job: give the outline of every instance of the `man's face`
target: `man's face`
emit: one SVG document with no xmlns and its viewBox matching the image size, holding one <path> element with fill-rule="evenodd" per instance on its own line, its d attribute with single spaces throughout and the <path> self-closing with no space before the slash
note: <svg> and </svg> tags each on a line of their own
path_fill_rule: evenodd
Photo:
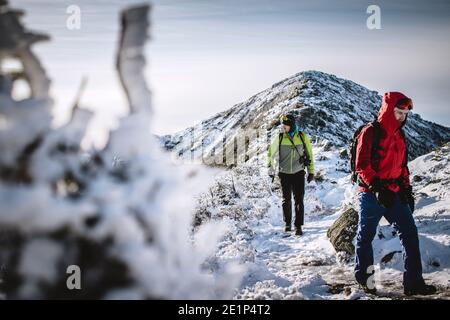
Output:
<svg viewBox="0 0 450 320">
<path fill-rule="evenodd" d="M 395 107 L 394 109 L 394 113 L 396 120 L 402 123 L 404 122 L 409 112 L 409 111 L 407 108 L 406 110 Z"/>
<path fill-rule="evenodd" d="M 286 133 L 288 133 L 290 130 L 290 126 L 288 125 L 282 124 L 282 130 Z"/>
</svg>

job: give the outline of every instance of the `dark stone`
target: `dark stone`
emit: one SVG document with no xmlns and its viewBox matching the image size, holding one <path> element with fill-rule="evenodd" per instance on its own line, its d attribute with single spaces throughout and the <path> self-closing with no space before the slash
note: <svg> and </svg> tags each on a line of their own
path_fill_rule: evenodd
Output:
<svg viewBox="0 0 450 320">
<path fill-rule="evenodd" d="M 396 253 L 401 253 L 401 251 L 394 251 L 392 252 L 391 252 L 385 255 L 381 260 L 382 263 L 385 264 L 389 263 L 392 259 Z"/>
<path fill-rule="evenodd" d="M 355 249 L 353 244 L 353 240 L 356 234 L 359 219 L 358 216 L 358 212 L 352 208 L 349 208 L 342 213 L 342 214 L 333 224 L 327 231 L 327 236 L 330 240 L 333 246 L 337 252 L 345 252 L 353 256 Z"/>
<path fill-rule="evenodd" d="M 84 221 L 86 227 L 91 228 L 95 227 L 100 221 L 100 217 L 99 215 L 95 215 L 93 216 L 87 217 Z"/>
<path fill-rule="evenodd" d="M 346 150 L 345 148 L 341 150 L 339 154 L 339 155 L 341 159 L 347 159 L 348 157 L 348 153 L 347 148 Z"/>
<path fill-rule="evenodd" d="M 431 266 L 436 267 L 436 268 L 440 267 L 440 263 L 437 261 L 435 260 L 431 262 Z"/>
<path fill-rule="evenodd" d="M 323 150 L 325 151 L 329 151 L 331 150 L 333 146 L 332 142 L 328 141 L 324 144 Z"/>
</svg>

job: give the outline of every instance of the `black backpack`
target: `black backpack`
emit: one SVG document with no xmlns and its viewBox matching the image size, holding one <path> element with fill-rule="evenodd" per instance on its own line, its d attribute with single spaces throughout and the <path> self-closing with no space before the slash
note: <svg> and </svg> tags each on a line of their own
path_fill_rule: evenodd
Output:
<svg viewBox="0 0 450 320">
<path fill-rule="evenodd" d="M 380 158 L 378 151 L 380 149 L 379 145 L 382 133 L 382 129 L 380 123 L 376 120 L 367 124 L 361 125 L 354 133 L 350 142 L 350 157 L 351 177 L 351 181 L 360 185 L 367 187 L 358 177 L 356 170 L 356 152 L 358 144 L 358 138 L 361 132 L 365 127 L 370 126 L 373 128 L 373 137 L 371 153 L 372 167 L 375 171 L 377 170 Z M 408 154 L 408 149 L 407 140 L 403 131 L 400 127 L 399 131 L 404 140 L 406 145 L 405 156 L 403 166 L 407 168 Z"/>
</svg>

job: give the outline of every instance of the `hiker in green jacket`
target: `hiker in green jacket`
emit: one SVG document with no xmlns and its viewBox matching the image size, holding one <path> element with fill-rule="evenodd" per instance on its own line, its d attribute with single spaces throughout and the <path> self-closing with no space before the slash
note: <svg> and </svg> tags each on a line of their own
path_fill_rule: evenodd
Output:
<svg viewBox="0 0 450 320">
<path fill-rule="evenodd" d="M 312 149 L 310 140 L 307 134 L 299 131 L 295 119 L 294 115 L 281 115 L 280 120 L 282 130 L 279 135 L 275 137 L 268 151 L 268 162 L 269 174 L 273 179 L 276 171 L 273 167 L 274 159 L 278 159 L 278 173 L 281 183 L 283 200 L 282 205 L 286 232 L 291 231 L 292 211 L 292 204 L 291 199 L 293 193 L 295 204 L 295 235 L 303 235 L 302 226 L 304 223 L 304 209 L 305 167 L 308 173 L 307 178 L 308 183 L 314 179 L 314 163 Z M 278 158 L 274 157 L 278 154 Z"/>
</svg>

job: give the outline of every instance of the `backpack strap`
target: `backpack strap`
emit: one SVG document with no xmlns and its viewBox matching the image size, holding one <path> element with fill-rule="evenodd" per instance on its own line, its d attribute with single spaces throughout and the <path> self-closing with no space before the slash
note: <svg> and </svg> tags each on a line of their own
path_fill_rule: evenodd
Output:
<svg viewBox="0 0 450 320">
<path fill-rule="evenodd" d="M 365 125 L 360 127 L 357 131 L 357 135 L 355 132 L 354 138 L 352 144 L 352 161 L 351 165 L 352 175 L 352 181 L 363 187 L 368 187 L 361 179 L 357 173 L 356 175 L 356 148 L 358 139 L 361 132 L 364 128 L 369 127 L 373 129 L 372 143 L 371 152 L 371 165 L 373 170 L 377 171 L 380 159 L 379 152 L 380 146 L 379 148 L 382 132 L 381 126 L 377 119 Z"/>
<path fill-rule="evenodd" d="M 403 163 L 403 167 L 406 167 L 408 169 L 407 165 L 409 156 L 409 152 L 408 143 L 405 133 L 401 127 L 400 130 L 400 134 L 402 137 L 405 143 L 405 154 Z"/>
<path fill-rule="evenodd" d="M 303 133 L 300 131 L 298 131 L 298 134 L 300 138 L 303 145 L 304 151 L 305 160 L 304 161 L 305 166 L 306 166 L 310 165 L 311 161 L 310 154 L 309 156 L 308 150 L 306 146 L 306 144 L 304 140 Z M 298 151 L 296 147 L 297 153 Z"/>
<path fill-rule="evenodd" d="M 375 171 L 377 171 L 380 159 L 379 153 L 378 152 L 380 148 L 379 146 L 380 144 L 381 136 L 382 132 L 380 123 L 376 120 L 372 122 L 371 121 L 370 125 L 373 129 L 373 136 L 371 153 L 372 167 Z"/>
<path fill-rule="evenodd" d="M 280 158 L 281 156 L 281 145 L 283 137 L 283 132 L 280 132 L 279 134 L 279 138 L 278 153 L 278 157 Z M 279 169 L 280 171 L 280 165 L 282 161 L 281 159 L 279 159 L 278 163 Z M 284 161 L 284 159 L 282 160 Z"/>
<path fill-rule="evenodd" d="M 281 153 L 280 153 L 282 138 L 283 140 L 283 132 L 280 132 L 279 135 L 279 139 L 278 152 L 279 156 Z"/>
<path fill-rule="evenodd" d="M 356 151 L 358 142 L 358 138 L 361 132 L 364 128 L 368 126 L 368 124 L 364 124 L 364 125 L 359 126 L 354 133 L 351 140 L 350 151 L 350 157 L 351 177 L 351 181 L 355 183 L 357 183 L 358 178 L 358 174 L 356 172 Z"/>
<path fill-rule="evenodd" d="M 408 166 L 409 153 L 408 142 L 404 131 L 400 127 L 400 133 L 404 140 L 405 144 L 405 150 L 404 159 L 402 165 L 403 168 L 405 168 L 409 176 L 410 174 L 410 172 Z M 402 176 L 400 178 L 399 185 L 402 190 L 404 190 L 404 186 L 405 182 L 403 181 Z"/>
</svg>

